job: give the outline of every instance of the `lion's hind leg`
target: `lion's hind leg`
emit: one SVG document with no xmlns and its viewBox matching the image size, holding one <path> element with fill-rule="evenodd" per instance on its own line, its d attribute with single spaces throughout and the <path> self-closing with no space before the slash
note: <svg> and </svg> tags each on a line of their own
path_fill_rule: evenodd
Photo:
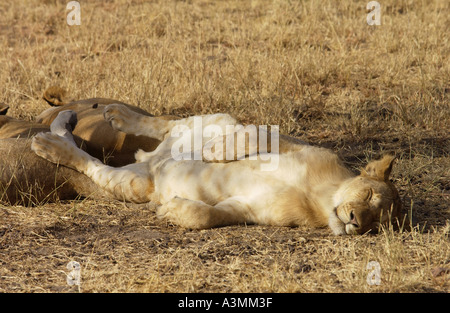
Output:
<svg viewBox="0 0 450 313">
<path fill-rule="evenodd" d="M 237 197 L 233 197 L 220 202 L 213 206 L 201 201 L 191 200 L 178 197 L 175 197 L 170 200 L 159 207 L 157 212 L 158 217 L 166 219 L 175 224 L 186 228 L 197 229 L 206 229 L 210 228 L 249 222 L 247 215 L 249 210 L 248 205 L 243 201 Z"/>
</svg>

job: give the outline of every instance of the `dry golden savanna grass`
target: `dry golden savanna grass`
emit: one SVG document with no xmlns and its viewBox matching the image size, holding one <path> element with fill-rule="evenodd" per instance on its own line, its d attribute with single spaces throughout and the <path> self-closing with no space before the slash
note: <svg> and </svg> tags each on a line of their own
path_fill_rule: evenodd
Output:
<svg viewBox="0 0 450 313">
<path fill-rule="evenodd" d="M 119 202 L 90 199 L 41 204 L 31 207 L 0 205 L 0 292 L 404 292 L 448 292 L 450 284 L 450 224 L 449 55 L 450 3 L 446 1 L 381 0 L 381 26 L 366 25 L 367 1 L 206 1 L 81 1 L 81 25 L 69 26 L 66 21 L 68 0 L 22 1 L 5 0 L 0 2 L 0 102 L 10 104 L 10 116 L 31 120 L 47 106 L 40 96 L 48 86 L 57 85 L 67 89 L 73 98 L 108 97 L 139 106 L 154 114 L 175 113 L 183 116 L 219 112 L 231 113 L 245 123 L 280 125 L 281 132 L 335 150 L 351 168 L 357 171 L 370 159 L 391 151 L 399 157 L 391 179 L 399 188 L 411 228 L 397 232 L 387 229 L 376 235 L 333 237 L 327 229 L 285 228 L 244 225 L 192 232 L 155 219 L 153 205 L 139 206 Z M 65 266 L 72 260 L 81 264 L 81 287 L 69 286 L 66 281 L 69 270 Z M 380 264 L 380 285 L 369 285 L 366 280 L 371 271 L 367 266 L 371 260 Z"/>
</svg>

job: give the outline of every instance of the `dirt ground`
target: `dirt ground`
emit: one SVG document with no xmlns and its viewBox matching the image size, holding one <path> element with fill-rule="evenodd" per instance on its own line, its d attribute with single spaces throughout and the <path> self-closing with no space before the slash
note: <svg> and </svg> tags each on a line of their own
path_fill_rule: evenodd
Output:
<svg viewBox="0 0 450 313">
<path fill-rule="evenodd" d="M 220 112 L 232 113 L 244 123 L 280 125 L 281 132 L 336 151 L 355 173 L 370 160 L 390 151 L 398 157 L 391 178 L 400 191 L 406 216 L 412 227 L 396 231 L 385 229 L 376 235 L 335 237 L 328 229 L 290 228 L 243 225 L 196 231 L 173 226 L 155 218 L 155 205 L 137 205 L 110 200 L 84 199 L 37 204 L 29 207 L 0 204 L 0 292 L 449 292 L 450 288 L 450 126 L 450 87 L 449 2 L 444 0 L 416 1 L 381 1 L 381 26 L 367 26 L 365 1 L 192 1 L 81 1 L 81 25 L 67 26 L 66 1 L 6 1 L 0 2 L 0 101 L 10 105 L 10 116 L 31 120 L 48 105 L 40 98 L 48 86 L 57 85 L 67 89 L 74 98 L 108 97 L 136 105 L 154 114 L 172 113 L 184 116 Z M 70 285 L 71 260 L 80 264 L 80 285 Z M 373 284 L 374 264 L 378 264 L 379 284 Z"/>
<path fill-rule="evenodd" d="M 419 227 L 411 231 L 398 233 L 387 230 L 381 234 L 352 237 L 334 237 L 325 229 L 267 227 L 251 225 L 234 226 L 208 230 L 194 231 L 183 229 L 161 222 L 156 219 L 152 208 L 113 202 L 87 200 L 82 202 L 54 204 L 31 208 L 15 207 L 2 207 L 1 212 L 1 291 L 8 292 L 255 292 L 448 292 L 448 226 L 423 230 Z M 70 261 L 77 261 L 81 267 L 81 286 L 70 286 L 67 282 L 67 275 L 72 271 L 66 267 Z M 380 263 L 380 285 L 368 285 L 367 280 L 373 269 L 367 267 L 372 260 Z"/>
</svg>

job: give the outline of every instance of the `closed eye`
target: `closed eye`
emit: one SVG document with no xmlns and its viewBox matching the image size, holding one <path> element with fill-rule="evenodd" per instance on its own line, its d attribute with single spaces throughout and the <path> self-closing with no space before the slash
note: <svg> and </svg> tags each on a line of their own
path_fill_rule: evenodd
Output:
<svg viewBox="0 0 450 313">
<path fill-rule="evenodd" d="M 366 201 L 370 201 L 372 199 L 374 191 L 373 188 L 369 188 L 368 190 L 368 194 L 366 200 Z"/>
</svg>

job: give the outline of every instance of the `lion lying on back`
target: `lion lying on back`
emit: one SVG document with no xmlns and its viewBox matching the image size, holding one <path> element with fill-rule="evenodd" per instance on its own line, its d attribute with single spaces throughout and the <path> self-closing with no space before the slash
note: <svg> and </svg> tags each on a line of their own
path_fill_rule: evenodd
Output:
<svg viewBox="0 0 450 313">
<path fill-rule="evenodd" d="M 181 126 L 195 132 L 195 117 L 178 120 L 162 120 L 136 113 L 121 105 L 113 104 L 106 107 L 104 115 L 114 128 L 124 132 L 156 138 L 163 141 L 154 152 L 139 151 L 136 155 L 137 163 L 117 168 L 110 167 L 80 149 L 66 138 L 50 133 L 40 133 L 33 139 L 32 148 L 35 153 L 49 161 L 65 165 L 87 175 L 107 194 L 117 199 L 136 202 L 158 201 L 161 205 L 156 212 L 159 216 L 184 227 L 198 229 L 243 223 L 284 226 L 310 225 L 318 227 L 329 226 L 334 234 L 360 234 L 370 231 L 376 231 L 380 225 L 400 216 L 401 204 L 398 192 L 389 180 L 394 158 L 388 155 L 367 165 L 358 177 L 346 169 L 336 155 L 327 149 L 310 146 L 287 137 L 280 136 L 278 166 L 270 171 L 261 171 L 263 151 L 259 150 L 260 156 L 255 160 L 246 159 L 229 163 L 215 162 L 214 156 L 203 154 L 204 158 L 213 161 L 208 163 L 201 160 L 174 160 L 173 147 L 178 138 L 170 135 L 173 129 Z M 221 128 L 226 135 L 226 126 L 237 122 L 227 114 L 202 115 L 202 130 L 211 125 Z M 205 139 L 201 144 L 201 149 L 209 143 Z M 219 151 L 215 156 L 221 154 L 220 145 L 216 145 Z"/>
</svg>

